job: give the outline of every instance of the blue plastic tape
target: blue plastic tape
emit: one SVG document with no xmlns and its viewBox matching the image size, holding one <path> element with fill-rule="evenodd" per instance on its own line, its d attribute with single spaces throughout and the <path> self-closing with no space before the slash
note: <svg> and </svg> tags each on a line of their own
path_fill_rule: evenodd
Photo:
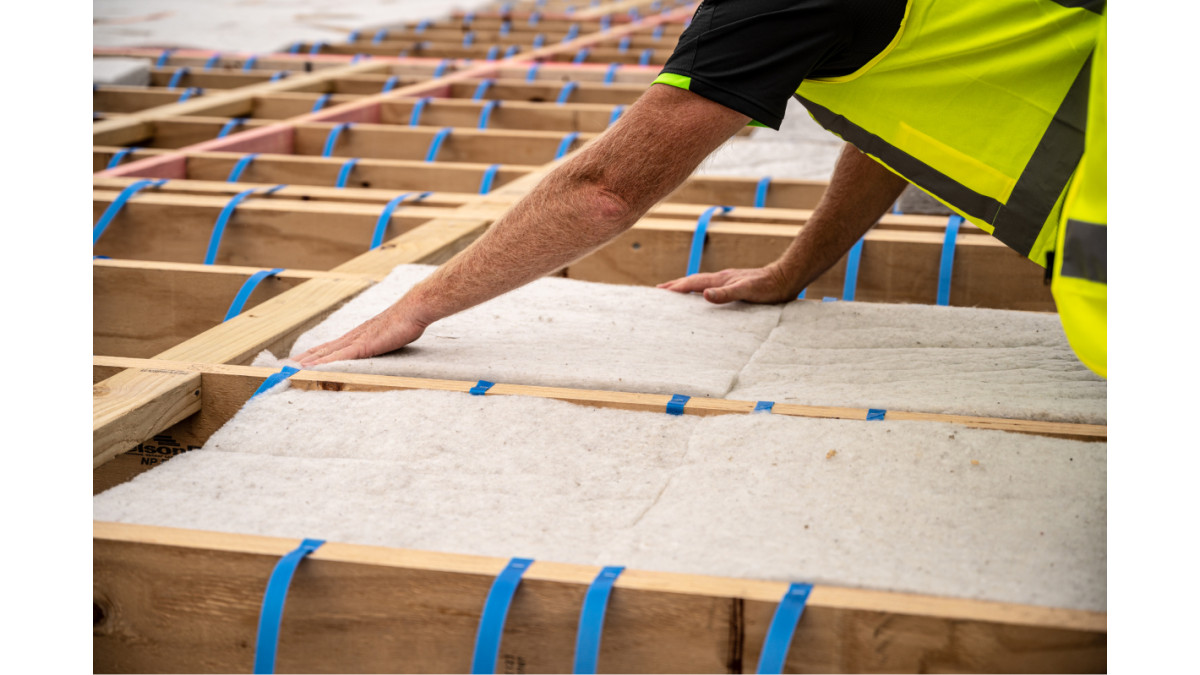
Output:
<svg viewBox="0 0 1200 675">
<path fill-rule="evenodd" d="M 243 191 L 234 196 L 221 211 L 210 236 L 210 241 L 205 255 L 204 264 L 210 265 L 215 263 L 217 256 L 221 239 L 224 231 L 237 206 L 251 195 L 259 192 L 260 188 L 253 188 Z M 286 185 L 280 184 L 262 191 L 261 195 L 269 195 L 281 189 Z"/>
<path fill-rule="evenodd" d="M 414 105 L 410 118 L 409 126 L 419 126 L 420 118 L 425 108 L 431 99 L 431 97 L 421 97 Z"/>
<path fill-rule="evenodd" d="M 644 66 L 649 65 L 654 53 L 654 48 L 645 48 L 641 53 L 639 59 L 639 65 Z"/>
<path fill-rule="evenodd" d="M 804 289 L 798 294 L 797 299 L 803 299 L 805 298 L 807 289 Z"/>
<path fill-rule="evenodd" d="M 388 34 L 388 28 L 381 28 L 377 30 L 372 39 L 372 44 L 378 44 L 384 41 Z"/>
<path fill-rule="evenodd" d="M 690 276 L 699 272 L 708 225 L 714 214 L 719 210 L 725 215 L 734 207 L 726 206 L 713 206 L 705 210 L 699 218 L 692 239 L 687 266 L 686 276 Z"/>
<path fill-rule="evenodd" d="M 467 12 L 463 17 L 462 21 L 464 25 L 471 25 L 475 18 L 475 12 Z"/>
<path fill-rule="evenodd" d="M 319 55 L 323 47 L 328 45 L 328 43 L 324 41 L 316 41 L 312 46 L 309 51 L 309 55 Z"/>
<path fill-rule="evenodd" d="M 500 105 L 500 100 L 490 100 L 482 107 L 478 121 L 477 128 L 482 129 L 487 129 L 490 116 L 493 110 Z"/>
<path fill-rule="evenodd" d="M 283 271 L 283 268 L 275 268 L 270 270 L 260 270 L 247 279 L 240 288 L 225 315 L 223 321 L 228 321 L 241 313 L 245 304 L 250 296 L 260 283 L 264 279 L 275 275 Z"/>
<path fill-rule="evenodd" d="M 565 104 L 574 90 L 578 87 L 578 82 L 572 80 L 565 83 L 560 91 L 556 100 L 556 103 L 560 105 Z"/>
<path fill-rule="evenodd" d="M 500 167 L 500 164 L 492 164 L 484 172 L 479 191 L 480 194 L 486 194 L 491 191 L 496 175 Z"/>
<path fill-rule="evenodd" d="M 131 146 L 122 149 L 116 153 L 115 153 L 106 166 L 106 170 L 114 168 L 119 165 L 123 160 L 135 150 L 140 149 L 136 146 Z"/>
<path fill-rule="evenodd" d="M 284 70 L 280 70 L 273 73 L 270 77 L 269 82 L 275 82 L 285 78 L 289 75 L 289 71 Z"/>
<path fill-rule="evenodd" d="M 114 200 L 105 210 L 94 226 L 93 233 L 93 247 L 105 230 L 130 198 L 141 190 L 148 188 L 157 188 L 166 183 L 168 179 L 143 179 L 131 184 L 122 190 Z"/>
<path fill-rule="evenodd" d="M 347 42 L 353 43 L 358 41 L 361 36 L 361 31 L 357 29 L 353 29 L 350 33 L 347 38 Z"/>
<path fill-rule="evenodd" d="M 756 187 L 754 207 L 761 208 L 765 206 L 767 193 L 771 180 L 771 176 L 764 176 L 758 182 Z"/>
<path fill-rule="evenodd" d="M 167 65 L 170 56 L 174 49 L 166 49 L 161 52 L 155 64 L 156 67 L 163 67 Z"/>
<path fill-rule="evenodd" d="M 561 141 L 556 151 L 555 158 L 556 160 L 561 158 L 567 154 L 573 144 L 577 139 L 580 132 L 574 131 L 567 134 Z"/>
<path fill-rule="evenodd" d="M 338 138 L 343 131 L 352 127 L 353 122 L 343 122 L 335 125 L 330 131 L 327 137 L 322 153 L 322 157 L 329 157 L 333 156 L 333 152 Z"/>
<path fill-rule="evenodd" d="M 865 419 L 871 421 L 875 421 L 884 420 L 886 415 L 887 410 L 877 409 L 869 409 Z"/>
<path fill-rule="evenodd" d="M 653 29 L 652 36 L 654 40 L 662 39 L 665 27 L 665 24 L 660 23 Z"/>
<path fill-rule="evenodd" d="M 372 237 L 370 248 L 372 251 L 382 245 L 383 239 L 392 216 L 397 207 L 409 197 L 415 193 L 411 192 L 406 192 L 392 199 L 386 204 L 377 221 Z M 413 201 L 420 201 L 429 196 L 432 192 L 425 191 L 419 194 Z"/>
<path fill-rule="evenodd" d="M 251 399 L 271 389 L 280 383 L 288 379 L 300 371 L 300 369 L 294 367 L 284 366 L 280 371 L 269 376 L 264 381 L 252 395 Z"/>
<path fill-rule="evenodd" d="M 422 19 L 414 28 L 414 33 L 420 34 L 424 32 L 428 27 L 432 25 L 432 21 L 429 19 Z"/>
<path fill-rule="evenodd" d="M 350 175 L 355 166 L 358 162 L 359 158 L 356 157 L 348 159 L 340 168 L 335 185 L 336 188 L 344 188 L 348 181 Z"/>
<path fill-rule="evenodd" d="M 855 298 L 858 273 L 863 245 L 863 240 L 861 237 L 849 251 L 847 258 L 846 264 L 842 299 L 846 301 L 853 301 Z"/>
<path fill-rule="evenodd" d="M 520 47 L 514 44 L 509 46 L 504 53 L 503 58 L 507 59 L 512 57 L 519 53 Z"/>
<path fill-rule="evenodd" d="M 579 34 L 580 28 L 578 23 L 573 23 L 569 28 L 562 41 L 563 42 L 569 42 L 577 38 Z"/>
<path fill-rule="evenodd" d="M 624 566 L 605 566 L 589 586 L 582 606 L 577 634 L 573 673 L 596 674 L 596 671 L 600 644 L 606 610 L 614 583 L 623 570 Z"/>
<path fill-rule="evenodd" d="M 227 182 L 238 182 L 246 169 L 259 153 L 252 153 L 245 155 L 238 160 L 227 179 Z"/>
<path fill-rule="evenodd" d="M 812 585 L 805 583 L 792 583 L 777 607 L 765 638 L 756 673 L 781 673 L 799 620 L 812 589 Z"/>
<path fill-rule="evenodd" d="M 280 629 L 286 597 L 293 575 L 300 561 L 319 548 L 325 541 L 317 539 L 304 539 L 299 547 L 282 557 L 277 563 L 269 579 L 263 601 L 259 619 L 254 662 L 254 673 L 273 673 Z"/>
<path fill-rule="evenodd" d="M 510 605 L 524 571 L 535 561 L 531 559 L 513 558 L 493 582 L 484 606 L 478 629 L 472 662 L 472 674 L 494 673 L 505 622 Z"/>
<path fill-rule="evenodd" d="M 541 19 L 541 12 L 535 11 L 530 14 L 528 21 L 528 25 L 533 26 L 537 25 Z"/>
<path fill-rule="evenodd" d="M 499 45 L 495 45 L 490 46 L 485 56 L 485 60 L 490 61 L 496 60 L 499 54 Z"/>
<path fill-rule="evenodd" d="M 825 296 L 822 298 L 822 302 L 835 302 L 839 299 L 838 298 L 830 296 Z"/>
<path fill-rule="evenodd" d="M 332 94 L 330 93 L 323 93 L 317 100 L 310 112 L 317 112 L 321 110 L 326 106 L 329 101 Z"/>
<path fill-rule="evenodd" d="M 752 413 L 771 413 L 775 402 L 771 401 L 757 401 Z"/>
<path fill-rule="evenodd" d="M 434 162 L 441 147 L 444 141 L 454 128 L 450 127 L 444 127 L 437 132 L 430 145 L 425 158 L 425 162 Z"/>
<path fill-rule="evenodd" d="M 622 114 L 626 106 L 618 104 L 614 108 L 611 114 L 608 122 L 608 126 L 610 126 L 618 120 Z"/>
<path fill-rule="evenodd" d="M 600 29 L 603 31 L 609 30 L 611 27 L 611 15 L 607 15 L 602 16 L 600 20 Z"/>
<path fill-rule="evenodd" d="M 236 128 L 244 124 L 247 118 L 243 117 L 237 117 L 226 122 L 218 133 L 217 138 L 224 138 Z"/>
<path fill-rule="evenodd" d="M 635 7 L 628 10 L 628 15 L 632 21 L 637 22 L 641 20 L 641 16 L 639 10 Z"/>
<path fill-rule="evenodd" d="M 573 58 L 572 63 L 577 64 L 585 63 L 589 55 L 590 51 L 588 47 L 584 47 L 579 49 Z M 574 84 L 573 81 L 568 84 Z"/>
<path fill-rule="evenodd" d="M 611 85 L 614 81 L 616 73 L 621 64 L 617 62 L 614 62 L 609 64 L 608 68 L 607 68 L 603 82 L 606 85 Z"/>
<path fill-rule="evenodd" d="M 530 66 L 531 67 L 527 70 L 525 82 L 534 82 L 537 78 L 537 73 L 540 68 L 541 64 L 536 62 Z"/>
<path fill-rule="evenodd" d="M 465 48 L 473 46 L 475 39 L 475 35 L 474 31 L 468 31 L 464 34 L 461 46 Z"/>
<path fill-rule="evenodd" d="M 180 97 L 177 102 L 181 103 L 189 100 L 192 96 L 201 95 L 203 94 L 203 89 L 198 87 L 188 87 L 183 93 Z"/>
<path fill-rule="evenodd" d="M 511 22 L 505 20 L 501 25 L 498 32 L 499 36 L 503 37 L 507 37 L 511 32 Z"/>
<path fill-rule="evenodd" d="M 370 59 L 372 55 L 364 53 L 355 53 L 351 60 L 351 64 L 357 63 L 365 59 Z"/>
<path fill-rule="evenodd" d="M 483 396 L 496 384 L 494 382 L 483 380 L 479 380 L 476 385 L 472 386 L 469 390 L 470 395 Z"/>
<path fill-rule="evenodd" d="M 385 82 L 382 88 L 381 93 L 385 93 L 389 92 L 397 86 L 399 79 L 397 75 L 391 75 Z"/>
<path fill-rule="evenodd" d="M 667 404 L 665 413 L 673 415 L 680 415 L 684 414 L 684 410 L 686 403 L 690 400 L 690 396 L 679 394 L 674 394 Z"/>
<path fill-rule="evenodd" d="M 964 221 L 962 216 L 956 214 L 949 217 L 946 227 L 940 261 L 939 270 L 937 298 L 937 304 L 944 306 L 949 305 L 949 300 L 953 267 L 957 236 L 960 227 Z"/>
<path fill-rule="evenodd" d="M 435 79 L 441 77 L 445 74 L 452 62 L 452 59 L 443 59 L 435 69 L 431 76 Z"/>
<path fill-rule="evenodd" d="M 288 47 L 287 53 L 292 54 L 298 54 L 302 46 L 302 42 L 295 42 Z"/>
<path fill-rule="evenodd" d="M 472 100 L 478 101 L 483 99 L 489 89 L 495 80 L 491 78 L 488 78 L 481 81 L 477 86 L 472 96 Z"/>
<path fill-rule="evenodd" d="M 624 53 L 628 51 L 631 45 L 632 38 L 628 35 L 625 35 L 619 40 L 618 47 L 620 53 Z"/>
<path fill-rule="evenodd" d="M 257 54 L 253 54 L 249 56 L 243 65 L 242 72 L 253 70 L 257 63 Z"/>
<path fill-rule="evenodd" d="M 219 52 L 215 52 L 206 61 L 204 67 L 205 70 L 210 70 L 215 67 L 219 63 L 221 55 Z"/>
</svg>

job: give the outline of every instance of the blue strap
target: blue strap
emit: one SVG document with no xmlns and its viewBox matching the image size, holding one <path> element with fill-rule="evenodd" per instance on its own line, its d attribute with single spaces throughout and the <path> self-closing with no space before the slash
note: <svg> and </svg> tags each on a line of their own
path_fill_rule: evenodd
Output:
<svg viewBox="0 0 1200 675">
<path fill-rule="evenodd" d="M 572 145 L 577 139 L 580 132 L 574 131 L 569 133 L 561 140 L 556 152 L 554 160 L 560 159 L 568 153 Z"/>
<path fill-rule="evenodd" d="M 351 64 L 357 63 L 362 60 L 371 58 L 371 54 L 361 53 L 355 53 L 351 60 Z"/>
<path fill-rule="evenodd" d="M 242 70 L 244 72 L 248 71 L 253 70 L 257 62 L 258 54 L 251 54 L 247 59 L 243 65 Z"/>
<path fill-rule="evenodd" d="M 757 401 L 755 407 L 752 412 L 755 413 L 772 413 L 775 402 L 771 401 Z"/>
<path fill-rule="evenodd" d="M 247 118 L 243 117 L 238 117 L 227 121 L 219 132 L 217 138 L 224 138 L 234 129 L 244 124 Z"/>
<path fill-rule="evenodd" d="M 652 36 L 654 40 L 658 40 L 662 38 L 665 28 L 665 24 L 660 23 L 653 29 Z M 656 8 L 652 6 L 651 9 L 655 10 Z"/>
<path fill-rule="evenodd" d="M 488 78 L 481 81 L 478 85 L 472 96 L 472 100 L 478 101 L 483 99 L 490 86 L 494 83 L 494 79 Z"/>
<path fill-rule="evenodd" d="M 160 54 L 155 64 L 156 67 L 163 67 L 167 65 L 169 57 L 173 53 L 174 49 L 164 49 Z"/>
<path fill-rule="evenodd" d="M 300 371 L 297 367 L 284 366 L 280 371 L 269 376 L 258 388 L 250 398 L 253 398 L 269 390 L 278 384 L 288 379 Z"/>
<path fill-rule="evenodd" d="M 603 82 L 606 85 L 611 85 L 614 81 L 616 73 L 621 64 L 617 62 L 611 62 L 607 68 Z"/>
<path fill-rule="evenodd" d="M 765 206 L 767 193 L 771 180 L 771 176 L 765 176 L 759 180 L 756 189 L 754 206 L 757 208 L 761 208 Z"/>
<path fill-rule="evenodd" d="M 382 243 L 385 234 L 393 213 L 396 209 L 403 201 L 414 193 L 412 192 L 406 192 L 392 199 L 385 206 L 378 219 L 373 234 L 370 249 L 373 250 L 379 247 Z M 420 201 L 433 193 L 427 191 L 419 194 L 413 201 Z"/>
<path fill-rule="evenodd" d="M 511 23 L 508 21 L 504 21 L 501 25 L 498 32 L 500 37 L 504 37 L 508 36 L 511 32 Z"/>
<path fill-rule="evenodd" d="M 577 633 L 573 673 L 596 674 L 599 649 L 606 610 L 614 583 L 623 570 L 624 566 L 605 566 L 589 586 L 582 606 Z"/>
<path fill-rule="evenodd" d="M 644 66 L 649 65 L 654 53 L 654 48 L 645 48 L 641 53 L 639 59 L 639 65 Z"/>
<path fill-rule="evenodd" d="M 805 288 L 798 294 L 797 299 L 804 299 L 806 294 L 807 289 Z"/>
<path fill-rule="evenodd" d="M 432 74 L 432 78 L 436 79 L 443 76 L 452 62 L 452 59 L 442 59 Z"/>
<path fill-rule="evenodd" d="M 317 539 L 304 539 L 298 548 L 283 556 L 277 563 L 269 579 L 263 601 L 259 619 L 254 662 L 254 673 L 259 674 L 273 673 L 280 629 L 286 597 L 293 575 L 300 561 L 319 548 L 325 541 Z"/>
<path fill-rule="evenodd" d="M 539 62 L 534 62 L 527 71 L 525 82 L 533 82 L 536 80 L 538 71 L 541 65 Z"/>
<path fill-rule="evenodd" d="M 494 386 L 494 382 L 483 380 L 479 380 L 476 385 L 472 386 L 469 390 L 470 395 L 483 396 Z"/>
<path fill-rule="evenodd" d="M 463 16 L 462 20 L 463 24 L 468 26 L 472 24 L 475 18 L 475 12 L 468 12 Z"/>
<path fill-rule="evenodd" d="M 578 64 L 585 63 L 587 59 L 590 52 L 589 47 L 583 47 L 578 50 L 573 59 L 571 63 Z"/>
<path fill-rule="evenodd" d="M 386 93 L 391 91 L 398 84 L 399 78 L 395 75 L 391 75 L 385 82 L 381 91 L 381 93 Z"/>
<path fill-rule="evenodd" d="M 603 31 L 608 31 L 611 27 L 611 15 L 607 15 L 602 16 L 600 20 L 600 29 Z"/>
<path fill-rule="evenodd" d="M 483 175 L 479 191 L 479 194 L 486 194 L 490 192 L 496 175 L 501 165 L 499 164 L 493 164 L 487 168 Z"/>
<path fill-rule="evenodd" d="M 297 41 L 290 45 L 286 53 L 293 54 L 298 54 L 302 45 L 302 42 Z"/>
<path fill-rule="evenodd" d="M 490 61 L 496 60 L 499 54 L 499 45 L 492 44 L 494 45 L 490 46 L 485 56 L 485 60 Z"/>
<path fill-rule="evenodd" d="M 858 273 L 863 245 L 863 240 L 861 237 L 854 245 L 848 253 L 845 271 L 843 294 L 843 300 L 848 301 L 854 301 L 856 293 L 856 288 Z"/>
<path fill-rule="evenodd" d="M 520 46 L 513 44 L 508 47 L 505 51 L 503 58 L 509 58 L 516 55 L 520 50 Z"/>
<path fill-rule="evenodd" d="M 899 198 L 893 205 L 891 213 L 897 215 L 903 215 L 899 203 Z"/>
<path fill-rule="evenodd" d="M 309 51 L 309 55 L 317 55 L 321 53 L 321 49 L 328 44 L 326 41 L 316 41 L 312 46 Z"/>
<path fill-rule="evenodd" d="M 528 25 L 533 26 L 537 25 L 541 19 L 541 12 L 535 11 L 530 14 L 528 21 Z"/>
<path fill-rule="evenodd" d="M 327 137 L 322 153 L 322 157 L 329 157 L 333 156 L 333 151 L 336 145 L 338 138 L 342 131 L 351 128 L 353 124 L 352 122 L 342 122 L 334 126 L 330 131 Z"/>
<path fill-rule="evenodd" d="M 760 654 L 757 673 L 781 673 L 789 650 L 796 627 L 812 589 L 812 585 L 804 583 L 792 583 L 776 609 Z"/>
<path fill-rule="evenodd" d="M 388 28 L 381 28 L 377 30 L 372 39 L 372 44 L 378 44 L 384 41 L 388 34 Z"/>
<path fill-rule="evenodd" d="M 556 101 L 557 104 L 561 105 L 567 102 L 571 94 L 578 86 L 578 82 L 573 80 L 565 83 L 560 91 Z"/>
<path fill-rule="evenodd" d="M 409 126 L 418 126 L 419 124 L 420 118 L 426 106 L 432 98 L 430 97 L 421 97 L 414 105 L 410 118 Z"/>
<path fill-rule="evenodd" d="M 184 102 L 188 100 L 195 95 L 203 95 L 203 89 L 198 87 L 188 87 L 183 93 L 180 97 L 177 102 L 180 103 Z"/>
<path fill-rule="evenodd" d="M 937 297 L 937 304 L 944 306 L 949 305 L 949 300 L 952 274 L 957 235 L 964 220 L 962 216 L 956 214 L 949 217 L 946 227 L 940 261 Z"/>
<path fill-rule="evenodd" d="M 630 47 L 631 43 L 631 35 L 625 35 L 619 40 L 618 47 L 620 53 L 624 53 L 628 51 Z"/>
<path fill-rule="evenodd" d="M 123 160 L 135 150 L 140 149 L 136 146 L 131 146 L 122 149 L 115 153 L 106 166 L 106 170 L 114 168 L 119 165 Z"/>
<path fill-rule="evenodd" d="M 441 147 L 445 139 L 452 131 L 453 127 L 444 127 L 438 131 L 432 141 L 425 158 L 425 162 L 434 162 Z"/>
<path fill-rule="evenodd" d="M 357 29 L 353 29 L 348 36 L 347 41 L 351 43 L 356 42 L 361 38 L 361 32 Z"/>
<path fill-rule="evenodd" d="M 505 621 L 514 594 L 526 569 L 533 563 L 533 559 L 513 558 L 493 582 L 484 606 L 478 629 L 472 662 L 472 673 L 494 673 Z"/>
<path fill-rule="evenodd" d="M 414 31 L 415 33 L 420 34 L 424 32 L 433 22 L 429 19 L 423 19 L 415 26 Z"/>
<path fill-rule="evenodd" d="M 482 129 L 487 129 L 490 116 L 493 110 L 500 105 L 500 100 L 489 100 L 482 108 L 478 121 L 477 128 Z"/>
<path fill-rule="evenodd" d="M 243 191 L 234 196 L 221 211 L 212 231 L 208 248 L 205 255 L 204 264 L 210 265 L 215 263 L 217 256 L 221 239 L 228 222 L 237 206 L 251 195 L 258 192 L 261 188 L 253 188 Z M 286 186 L 281 184 L 264 190 L 261 194 L 269 195 Z"/>
<path fill-rule="evenodd" d="M 578 37 L 580 30 L 579 23 L 572 23 L 562 41 L 563 43 L 572 41 Z"/>
<path fill-rule="evenodd" d="M 835 302 L 839 299 L 838 298 L 830 296 L 825 296 L 822 298 L 822 302 Z"/>
<path fill-rule="evenodd" d="M 237 293 L 226 314 L 223 321 L 228 321 L 241 313 L 245 304 L 250 296 L 262 280 L 275 275 L 283 271 L 283 268 L 275 268 L 270 270 L 261 270 L 255 273 L 245 281 Z"/>
<path fill-rule="evenodd" d="M 684 410 L 686 403 L 690 400 L 690 396 L 675 393 L 667 404 L 665 413 L 673 415 L 680 415 L 684 414 Z"/>
<path fill-rule="evenodd" d="M 618 104 L 614 108 L 611 114 L 608 122 L 608 126 L 610 126 L 618 120 L 622 114 L 626 106 Z"/>
<path fill-rule="evenodd" d="M 699 272 L 707 230 L 711 218 L 719 209 L 722 214 L 726 214 L 734 208 L 730 206 L 713 206 L 705 210 L 699 218 L 693 236 L 687 266 L 686 276 L 690 276 Z"/>
<path fill-rule="evenodd" d="M 289 71 L 284 70 L 280 70 L 273 73 L 270 77 L 269 82 L 275 82 L 285 78 L 289 75 Z"/>
<path fill-rule="evenodd" d="M 330 93 L 323 93 L 317 100 L 310 112 L 317 112 L 323 109 L 329 101 L 332 94 Z"/>
<path fill-rule="evenodd" d="M 210 70 L 215 67 L 219 63 L 221 55 L 220 52 L 214 52 L 206 61 L 204 67 L 205 70 Z"/>
<path fill-rule="evenodd" d="M 628 15 L 632 21 L 636 22 L 641 20 L 640 13 L 635 6 L 628 11 Z"/>
<path fill-rule="evenodd" d="M 344 162 L 339 171 L 336 181 L 335 187 L 340 188 L 344 188 L 354 167 L 358 162 L 360 158 L 354 157 Z"/>
<path fill-rule="evenodd" d="M 466 47 L 470 47 L 474 44 L 475 38 L 475 34 L 473 30 L 468 31 L 464 34 L 461 46 L 465 48 Z"/>
<path fill-rule="evenodd" d="M 238 182 L 246 169 L 253 160 L 257 157 L 259 153 L 251 153 L 241 157 L 235 165 L 226 181 L 229 182 Z"/>
<path fill-rule="evenodd" d="M 886 414 L 887 410 L 877 409 L 869 409 L 865 419 L 869 421 L 880 421 L 885 419 Z"/>
<path fill-rule="evenodd" d="M 532 43 L 532 47 L 535 49 L 541 48 L 545 43 L 546 38 L 544 33 L 539 33 L 534 36 Z"/>
<path fill-rule="evenodd" d="M 157 188 L 166 183 L 168 179 L 142 179 L 128 186 L 121 191 L 116 198 L 106 209 L 94 226 L 93 233 L 93 247 L 100 237 L 125 204 L 133 195 L 146 188 Z"/>
</svg>

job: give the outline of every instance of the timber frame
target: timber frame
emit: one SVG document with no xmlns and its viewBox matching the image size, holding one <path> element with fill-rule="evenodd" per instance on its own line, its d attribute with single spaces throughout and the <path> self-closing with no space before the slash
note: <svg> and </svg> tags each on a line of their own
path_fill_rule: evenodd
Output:
<svg viewBox="0 0 1200 675">
<path fill-rule="evenodd" d="M 384 26 L 349 36 L 346 44 L 297 44 L 290 53 L 254 55 L 185 50 L 96 49 L 96 56 L 134 56 L 154 62 L 149 88 L 99 86 L 94 93 L 94 222 L 129 185 L 148 177 L 169 180 L 132 196 L 94 246 L 94 494 L 205 442 L 273 371 L 246 365 L 262 350 L 286 353 L 298 336 L 402 263 L 441 263 L 466 246 L 558 164 L 558 156 L 602 132 L 652 81 L 695 7 L 642 0 L 601 2 L 569 11 L 566 0 L 549 0 L 415 25 Z M 261 592 L 276 561 L 297 543 L 285 539 L 94 522 L 94 671 L 231 672 L 250 670 Z M 288 598 L 278 660 L 281 672 L 465 672 L 487 589 L 505 559 L 329 543 L 302 564 Z M 820 586 L 815 587 L 786 662 L 788 672 L 1093 672 L 1107 669 L 1105 613 Z M 616 581 L 598 663 L 605 672 L 752 672 L 784 583 L 629 570 Z M 755 208 L 755 179 L 693 177 L 624 236 L 559 272 L 566 277 L 617 283 L 652 284 L 682 275 L 698 216 L 711 204 L 736 206 L 707 230 L 702 270 L 756 266 L 773 260 L 804 225 L 825 187 L 820 181 L 774 180 L 763 208 Z M 580 602 L 598 568 L 538 561 L 526 573 L 507 620 L 498 667 L 510 672 L 568 672 Z M 856 298 L 869 301 L 932 303 L 936 296 L 945 218 L 889 214 L 865 237 Z M 951 304 L 1054 312 L 1041 269 L 968 224 L 958 235 Z M 291 378 L 292 386 L 324 390 L 467 389 L 469 382 L 303 371 Z M 669 396 L 498 384 L 488 394 L 548 397 L 593 406 L 662 411 Z M 1106 427 L 891 411 L 888 419 L 934 419 L 968 426 L 1103 441 Z M 214 222 L 236 193 L 285 184 L 240 203 L 212 264 L 201 264 Z M 429 197 L 405 203 L 387 220 L 383 245 L 368 249 L 384 204 L 404 191 L 430 191 Z M 684 414 L 746 414 L 754 402 L 692 398 Z M 284 267 L 259 285 L 239 316 L 223 321 L 231 300 L 252 273 Z M 775 414 L 865 419 L 866 410 L 779 404 Z M 809 298 L 841 294 L 845 260 L 809 287 Z M 226 180 L 237 164 L 253 153 L 238 182 Z M 442 128 L 450 128 L 436 153 L 430 147 Z"/>
</svg>

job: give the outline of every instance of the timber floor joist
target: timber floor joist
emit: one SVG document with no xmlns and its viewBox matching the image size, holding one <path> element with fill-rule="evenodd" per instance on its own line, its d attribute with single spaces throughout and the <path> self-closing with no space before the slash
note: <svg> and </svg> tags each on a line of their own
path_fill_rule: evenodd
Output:
<svg viewBox="0 0 1200 675">
<path fill-rule="evenodd" d="M 263 349 L 283 354 L 298 336 L 402 263 L 442 263 L 474 240 L 569 153 L 604 131 L 653 79 L 694 10 L 694 5 L 641 1 L 593 2 L 494 3 L 492 10 L 438 20 L 363 28 L 338 44 L 298 43 L 290 53 L 258 54 L 117 49 L 96 50 L 96 56 L 137 57 L 153 63 L 148 87 L 99 86 L 94 90 L 94 222 L 139 179 L 168 179 L 130 197 L 95 243 L 93 270 L 94 491 L 106 489 L 202 443 L 238 410 L 270 372 L 246 365 Z M 95 671 L 236 671 L 250 668 L 261 586 L 278 558 L 294 541 L 97 522 L 94 526 Z M 288 615 L 313 618 L 284 625 L 279 670 L 465 672 L 483 597 L 504 560 L 331 543 L 305 563 L 309 581 L 289 594 Z M 1106 668 L 1106 614 L 824 587 L 815 589 L 787 662 L 788 672 L 929 671 L 1080 672 Z M 600 667 L 611 672 L 747 672 L 754 669 L 770 617 L 787 584 L 631 571 L 619 579 L 606 624 Z M 820 181 L 775 179 L 758 208 L 756 178 L 693 177 L 622 237 L 558 274 L 593 281 L 652 284 L 683 275 L 697 219 L 711 205 L 736 207 L 711 221 L 701 270 L 762 265 L 778 256 L 807 220 L 826 186 Z M 528 571 L 510 615 L 502 649 L 513 671 L 567 672 L 580 600 L 597 569 L 539 561 Z M 857 300 L 930 304 L 935 300 L 946 219 L 940 216 L 887 215 L 863 240 Z M 956 246 L 951 305 L 1055 311 L 1040 270 L 971 225 L 963 227 Z M 659 410 L 667 397 L 633 392 L 566 390 L 498 382 L 492 394 L 558 398 L 581 405 Z M 294 386 L 326 390 L 465 389 L 472 383 L 305 371 L 292 378 Z M 1094 440 L 1106 439 L 1106 427 L 939 415 L 915 411 L 889 411 L 889 419 L 936 419 L 966 426 Z M 215 223 L 236 194 L 257 188 L 231 215 L 212 264 L 204 264 Z M 780 405 L 775 413 L 862 420 L 864 409 Z M 692 398 L 688 414 L 745 414 L 752 402 Z M 807 297 L 841 296 L 846 265 L 843 260 L 809 288 Z M 234 297 L 251 274 L 285 268 L 261 282 L 237 316 L 225 318 Z M 382 224 L 382 245 L 371 249 L 386 204 L 403 192 L 430 194 L 403 202 Z M 229 603 L 201 603 L 216 573 Z M 359 647 L 335 650 L 324 638 L 335 633 Z"/>
</svg>

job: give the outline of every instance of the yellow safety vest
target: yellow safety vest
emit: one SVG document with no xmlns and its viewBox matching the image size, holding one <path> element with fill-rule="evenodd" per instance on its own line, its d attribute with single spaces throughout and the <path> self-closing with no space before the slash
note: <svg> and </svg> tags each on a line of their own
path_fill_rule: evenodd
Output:
<svg viewBox="0 0 1200 675">
<path fill-rule="evenodd" d="M 1105 194 L 1104 99 L 1104 3 L 1086 0 L 997 0 L 993 2 L 910 0 L 902 26 L 890 45 L 863 68 L 844 77 L 805 80 L 795 93 L 816 121 L 1041 266 L 1046 266 L 1053 250 L 1064 252 L 1053 260 L 1053 289 L 1068 339 L 1084 363 L 1106 377 Z M 1072 178 L 1083 156 L 1087 132 L 1087 184 Z M 1098 236 L 1084 225 L 1102 227 Z"/>
</svg>

